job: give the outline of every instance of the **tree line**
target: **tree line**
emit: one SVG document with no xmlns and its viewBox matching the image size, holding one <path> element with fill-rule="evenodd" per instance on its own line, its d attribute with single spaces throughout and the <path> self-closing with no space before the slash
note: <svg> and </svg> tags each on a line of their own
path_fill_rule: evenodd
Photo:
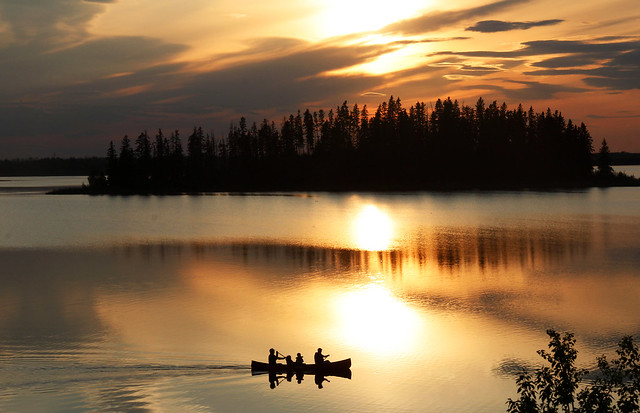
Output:
<svg viewBox="0 0 640 413">
<path fill-rule="evenodd" d="M 197 126 L 186 139 L 186 152 L 180 132 L 176 130 L 168 134 L 161 130 L 151 137 L 145 130 L 135 140 L 125 136 L 117 147 L 112 140 L 108 146 L 106 171 L 89 176 L 90 188 L 97 192 L 116 193 L 162 193 L 194 191 L 321 190 L 398 190 L 452 188 L 578 186 L 591 185 L 593 176 L 592 138 L 584 123 L 576 124 L 556 110 L 539 112 L 519 106 L 511 109 L 494 101 L 487 105 L 481 97 L 472 108 L 449 98 L 437 101 L 430 109 L 423 101 L 405 108 L 399 98 L 392 97 L 370 114 L 367 106 L 349 105 L 346 101 L 335 109 L 297 112 L 276 123 L 267 119 L 249 124 L 244 117 L 230 127 L 227 136 L 219 138 Z"/>
</svg>

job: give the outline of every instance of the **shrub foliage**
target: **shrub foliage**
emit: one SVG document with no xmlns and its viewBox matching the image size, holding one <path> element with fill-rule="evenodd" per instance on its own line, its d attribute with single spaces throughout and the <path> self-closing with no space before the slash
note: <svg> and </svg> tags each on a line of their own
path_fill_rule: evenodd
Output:
<svg viewBox="0 0 640 413">
<path fill-rule="evenodd" d="M 580 386 L 581 381 L 588 372 L 576 367 L 577 350 L 575 348 L 575 339 L 572 333 L 560 334 L 553 330 L 547 330 L 550 340 L 547 350 L 539 350 L 538 353 L 547 363 L 531 374 L 525 368 L 516 381 L 518 396 L 517 400 L 507 399 L 507 413 L 554 413 L 558 412 L 595 413 L 627 413 L 640 411 L 640 353 L 631 336 L 624 337 L 618 344 L 617 357 L 609 361 L 604 355 L 598 358 L 598 370 L 590 383 Z"/>
</svg>

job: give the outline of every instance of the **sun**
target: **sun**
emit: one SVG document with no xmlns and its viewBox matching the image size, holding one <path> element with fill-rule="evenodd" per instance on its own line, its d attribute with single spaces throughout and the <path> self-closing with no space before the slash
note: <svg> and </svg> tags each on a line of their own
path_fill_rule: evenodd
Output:
<svg viewBox="0 0 640 413">
<path fill-rule="evenodd" d="M 322 4 L 322 10 L 318 16 L 319 30 L 327 37 L 377 30 L 393 22 L 419 15 L 421 11 L 430 5 L 430 1 L 420 0 L 397 0 L 393 1 L 383 0 L 324 0 Z"/>
<path fill-rule="evenodd" d="M 393 236 L 393 224 L 391 219 L 388 214 L 381 210 L 376 205 L 366 205 L 358 214 L 353 222 L 353 232 L 356 246 L 360 249 L 368 251 L 379 251 L 386 250 L 390 248 Z"/>
</svg>

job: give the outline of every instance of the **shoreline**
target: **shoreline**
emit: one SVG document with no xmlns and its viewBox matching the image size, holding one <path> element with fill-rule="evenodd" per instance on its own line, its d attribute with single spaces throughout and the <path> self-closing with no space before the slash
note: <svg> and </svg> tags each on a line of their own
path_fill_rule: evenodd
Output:
<svg viewBox="0 0 640 413">
<path fill-rule="evenodd" d="M 588 181 L 572 181 L 554 183 L 522 184 L 473 184 L 465 185 L 452 183 L 435 185 L 386 187 L 382 186 L 362 186 L 358 187 L 345 185 L 319 186 L 306 186 L 282 188 L 271 187 L 233 188 L 217 188 L 193 190 L 185 189 L 152 189 L 142 190 L 117 188 L 105 190 L 98 190 L 86 185 L 77 187 L 59 188 L 45 193 L 49 195 L 101 195 L 124 196 L 132 195 L 161 196 L 195 195 L 206 196 L 292 196 L 296 193 L 323 192 L 343 193 L 348 192 L 382 193 L 435 192 L 471 191 L 553 191 L 576 190 L 594 188 L 625 187 L 640 187 L 640 179 L 621 173 L 608 177 L 596 177 Z"/>
</svg>

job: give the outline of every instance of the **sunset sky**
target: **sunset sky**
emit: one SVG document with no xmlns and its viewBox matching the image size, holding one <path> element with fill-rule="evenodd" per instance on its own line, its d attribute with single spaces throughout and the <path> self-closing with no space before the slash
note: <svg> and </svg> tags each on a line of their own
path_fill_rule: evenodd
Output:
<svg viewBox="0 0 640 413">
<path fill-rule="evenodd" d="M 295 0 L 0 0 L 0 159 L 21 157 L 105 155 L 108 142 L 148 131 L 180 129 L 185 137 L 195 125 L 220 137 L 227 134 L 230 122 L 244 115 L 251 122 L 266 118 L 279 122 L 284 115 L 308 108 L 312 110 L 333 108 L 345 101 L 375 108 L 381 102 L 399 96 L 407 108 L 418 100 L 429 104 L 448 96 L 470 106 L 480 97 L 514 107 L 521 103 L 536 110 L 557 109 L 575 122 L 585 122 L 593 137 L 596 150 L 605 137 L 612 151 L 640 152 L 640 3 L 636 0 L 591 0 L 573 1 L 541 0 Z"/>
</svg>

